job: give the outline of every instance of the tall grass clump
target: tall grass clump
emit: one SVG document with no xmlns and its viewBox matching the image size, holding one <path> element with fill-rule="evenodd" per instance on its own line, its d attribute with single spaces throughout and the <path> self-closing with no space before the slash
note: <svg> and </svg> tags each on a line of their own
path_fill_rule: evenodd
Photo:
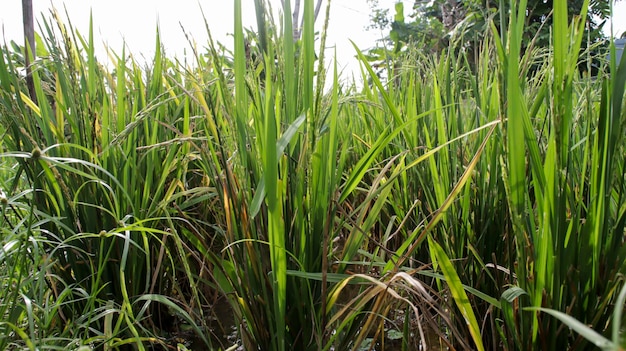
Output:
<svg viewBox="0 0 626 351">
<path fill-rule="evenodd" d="M 428 65 L 429 59 L 409 54 L 394 82 L 401 86 L 413 86 L 427 76 L 432 87 L 443 87 L 430 101 L 441 106 L 436 113 L 444 114 L 443 122 L 426 128 L 425 134 L 434 133 L 439 143 L 462 133 L 464 124 L 501 120 L 501 127 L 491 139 L 476 166 L 472 179 L 460 193 L 457 205 L 450 208 L 434 232 L 427 251 L 417 257 L 422 261 L 430 259 L 441 269 L 446 285 L 439 285 L 440 294 L 451 296 L 458 306 L 455 315 L 462 316 L 456 328 L 468 331 L 490 349 L 587 349 L 595 345 L 610 345 L 603 341 L 610 337 L 615 348 L 620 341 L 618 330 L 623 303 L 617 296 L 623 283 L 624 249 L 622 155 L 622 100 L 624 93 L 623 63 L 611 63 L 597 78 L 580 71 L 581 61 L 590 58 L 581 46 L 587 12 L 569 23 L 565 1 L 555 2 L 554 13 L 553 43 L 545 52 L 538 49 L 520 52 L 526 4 L 512 2 L 508 25 L 499 29 L 492 27 L 491 34 L 481 45 L 481 54 L 476 67 L 471 67 L 460 50 L 452 45 L 428 71 L 438 73 L 427 75 L 414 67 Z M 421 188 L 414 191 L 427 212 L 440 207 L 459 173 L 468 143 L 464 140 L 453 153 L 440 152 L 431 159 L 430 168 L 418 170 Z M 576 320 L 594 329 L 600 333 L 581 333 Z M 423 145 L 431 145 L 430 136 L 424 135 Z M 473 325 L 473 315 L 480 323 Z"/>
<path fill-rule="evenodd" d="M 623 63 L 612 63 L 595 78 L 580 69 L 591 57 L 581 45 L 587 12 L 568 23 L 566 2 L 555 2 L 553 44 L 546 49 L 534 49 L 520 53 L 526 4 L 511 2 L 508 24 L 501 28 L 492 27 L 480 44 L 478 60 L 470 60 L 461 45 L 463 38 L 452 38 L 450 47 L 437 57 L 425 56 L 410 50 L 404 53 L 400 64 L 390 65 L 388 91 L 395 91 L 398 109 L 408 114 L 431 110 L 435 118 L 422 118 L 423 127 L 412 134 L 404 132 L 385 149 L 389 156 L 413 147 L 428 149 L 442 145 L 472 130 L 494 123 L 500 126 L 481 149 L 478 133 L 450 145 L 420 165 L 407 171 L 406 181 L 393 194 L 387 212 L 392 216 L 410 209 L 423 216 L 414 215 L 408 220 L 424 227 L 429 234 L 429 243 L 412 254 L 416 262 L 433 262 L 432 270 L 419 273 L 434 278 L 439 295 L 451 297 L 454 302 L 452 320 L 455 329 L 467 332 L 467 347 L 497 349 L 587 349 L 597 344 L 615 348 L 619 341 L 623 301 L 617 297 L 623 283 L 624 251 L 622 156 L 622 99 L 624 94 Z M 376 133 L 395 120 L 366 118 L 361 122 Z M 483 151 L 472 170 L 471 179 L 458 185 L 475 150 Z M 449 194 L 457 194 L 453 206 L 448 206 Z M 589 326 L 580 329 L 577 321 Z"/>
<path fill-rule="evenodd" d="M 499 44 L 499 58 L 502 75 L 506 77 L 507 107 L 506 186 L 517 256 L 515 270 L 518 278 L 515 289 L 521 289 L 509 303 L 519 303 L 519 307 L 550 308 L 567 313 L 585 324 L 604 330 L 612 323 L 622 322 L 611 319 L 612 310 L 624 308 L 614 304 L 622 280 L 624 256 L 623 242 L 624 224 L 624 184 L 621 176 L 623 164 L 622 149 L 622 102 L 624 91 L 623 63 L 617 68 L 613 63 L 598 84 L 578 71 L 588 3 L 583 4 L 581 16 L 567 24 L 567 6 L 563 0 L 554 3 L 554 19 L 553 38 L 548 60 L 541 73 L 535 98 L 527 102 L 521 98 L 528 87 L 519 79 L 526 75 L 523 62 L 529 60 L 529 53 L 520 56 L 519 50 L 523 20 L 523 11 L 512 12 L 508 32 Z M 564 344 L 573 349 L 587 347 L 581 336 L 574 335 L 550 318 L 536 312 L 523 313 L 516 318 L 513 304 L 508 304 L 506 324 L 517 331 L 517 347 L 525 349 L 536 348 L 550 349 Z M 523 1 L 518 9 L 526 8 Z"/>
<path fill-rule="evenodd" d="M 290 349 L 358 349 L 366 342 L 384 345 L 391 331 L 406 337 L 399 342 L 410 348 L 432 342 L 425 339 L 434 335 L 451 346 L 444 334 L 448 332 L 469 348 L 472 341 L 453 328 L 443 333 L 441 328 L 452 325 L 444 302 L 416 273 L 428 268 L 409 260 L 424 245 L 427 233 L 442 219 L 468 180 L 498 121 L 468 125 L 461 134 L 429 140 L 428 147 L 423 147 L 418 136 L 427 133 L 424 123 L 444 123 L 441 103 L 417 107 L 410 97 L 420 93 L 411 86 L 393 89 L 379 80 L 362 53 L 358 54 L 367 75 L 371 75 L 374 83 L 355 96 L 346 95 L 336 73 L 325 75 L 324 50 L 315 51 L 314 10 L 313 1 L 304 1 L 302 39 L 294 42 L 290 3 L 285 1 L 281 28 L 266 24 L 267 32 L 258 34 L 272 39 L 247 47 L 241 20 L 241 1 L 235 1 L 234 59 L 231 73 L 223 68 L 229 64 L 212 48 L 212 68 L 222 72 L 216 83 L 218 90 L 196 90 L 195 99 L 206 108 L 208 144 L 203 158 L 207 172 L 217 181 L 221 207 L 224 212 L 226 246 L 222 253 L 213 255 L 215 279 L 229 300 L 239 323 L 245 349 L 281 350 Z M 458 178 L 449 187 L 439 189 L 442 203 L 431 209 L 432 217 L 418 214 L 424 221 L 412 219 L 417 199 L 410 194 L 403 199 L 402 188 L 412 182 L 408 177 L 423 163 L 432 162 L 432 156 L 469 136 L 473 142 L 466 150 L 468 159 L 459 164 Z M 323 29 L 319 48 L 324 48 L 326 33 Z M 209 82 L 198 81 L 199 89 Z"/>
<path fill-rule="evenodd" d="M 123 49 L 120 55 L 112 53 L 113 72 L 108 71 L 95 57 L 92 29 L 87 38 L 63 24 L 55 13 L 55 21 L 44 20 L 41 25 L 45 35 L 32 71 L 37 99 L 27 94 L 19 69 L 19 52 L 11 52 L 5 46 L 0 61 L 2 124 L 5 131 L 3 161 L 14 160 L 17 183 L 4 190 L 12 197 L 23 189 L 30 191 L 17 201 L 32 209 L 21 216 L 38 225 L 37 244 L 46 260 L 39 269 L 50 290 L 50 299 L 58 301 L 55 324 L 61 329 L 64 324 L 80 340 L 97 340 L 112 349 L 131 343 L 143 350 L 143 343 L 162 343 L 164 338 L 152 337 L 154 330 L 161 336 L 176 332 L 181 324 L 205 324 L 203 313 L 212 290 L 202 269 L 207 264 L 196 252 L 189 254 L 188 243 L 206 240 L 205 232 L 211 228 L 210 215 L 189 217 L 216 193 L 194 174 L 192 141 L 200 142 L 201 138 L 193 134 L 194 114 L 181 86 L 183 70 L 175 63 L 164 58 L 157 32 L 155 57 L 150 66 L 142 68 Z M 203 230 L 194 225 L 194 221 L 209 221 Z M 29 224 L 19 221 L 19 228 Z"/>
</svg>

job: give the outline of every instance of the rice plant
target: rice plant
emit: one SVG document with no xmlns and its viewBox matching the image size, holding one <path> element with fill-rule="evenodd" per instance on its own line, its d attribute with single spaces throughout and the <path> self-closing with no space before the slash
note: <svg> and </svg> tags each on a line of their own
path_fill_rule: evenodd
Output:
<svg viewBox="0 0 626 351">
<path fill-rule="evenodd" d="M 555 1 L 552 46 L 520 52 L 525 3 L 510 2 L 503 27 L 490 27 L 471 59 L 458 40 L 440 54 L 424 54 L 411 49 L 397 54 L 382 80 L 359 47 L 354 49 L 365 83 L 361 88 L 343 81 L 325 47 L 331 2 L 316 32 L 316 15 L 320 2 L 302 1 L 302 30 L 293 21 L 291 2 L 284 2 L 278 21 L 265 1 L 255 1 L 258 32 L 249 31 L 242 21 L 242 0 L 236 0 L 233 50 L 210 39 L 205 49 L 193 48 L 193 65 L 168 60 L 156 29 L 154 60 L 141 66 L 127 49 L 109 52 L 108 65 L 95 56 L 92 29 L 85 38 L 56 14 L 41 22 L 37 59 L 31 67 L 36 96 L 28 92 L 21 70 L 24 64 L 22 48 L 4 45 L 0 57 L 0 129 L 3 133 L 0 172 L 2 227 L 0 314 L 0 348 L 166 349 L 242 347 L 247 350 L 401 350 L 424 349 L 510 350 L 616 348 L 620 345 L 624 291 L 624 204 L 622 115 L 626 62 L 609 62 L 594 79 L 579 70 L 586 48 L 581 48 L 586 12 L 568 24 L 565 1 Z M 215 309 L 226 300 L 233 315 L 237 340 L 224 341 L 230 322 Z M 198 339 L 193 345 L 180 339 Z"/>
<path fill-rule="evenodd" d="M 207 263 L 197 255 L 188 256 L 186 245 L 193 240 L 203 240 L 201 232 L 188 218 L 193 211 L 199 210 L 198 203 L 214 195 L 213 189 L 200 183 L 191 187 L 193 168 L 187 172 L 195 153 L 189 144 L 195 137 L 190 129 L 193 116 L 186 99 L 180 97 L 182 89 L 174 84 L 178 92 L 167 82 L 166 70 L 176 64 L 163 58 L 157 33 L 155 58 L 152 67 L 143 69 L 123 50 L 120 56 L 114 55 L 115 73 L 108 72 L 95 56 L 92 30 L 86 39 L 56 17 L 54 21 L 44 20 L 42 29 L 46 31 L 45 52 L 35 64 L 33 71 L 38 103 L 28 95 L 9 50 L 5 48 L 0 59 L 0 73 L 2 84 L 2 123 L 6 131 L 5 146 L 10 151 L 2 155 L 3 160 L 15 160 L 16 179 L 25 178 L 26 187 L 31 193 L 27 203 L 43 234 L 42 249 L 48 258 L 49 269 L 40 271 L 58 281 L 59 287 L 51 290 L 52 297 L 58 301 L 67 300 L 58 307 L 63 324 L 81 320 L 86 327 L 76 331 L 78 339 L 89 340 L 98 334 L 112 347 L 131 342 L 142 348 L 143 343 L 163 343 L 151 331 L 173 332 L 183 324 L 203 324 L 206 300 L 201 300 L 199 292 L 211 289 L 203 269 Z M 22 189 L 15 185 L 6 192 L 11 196 Z M 41 217 L 54 219 L 39 223 Z"/>
</svg>

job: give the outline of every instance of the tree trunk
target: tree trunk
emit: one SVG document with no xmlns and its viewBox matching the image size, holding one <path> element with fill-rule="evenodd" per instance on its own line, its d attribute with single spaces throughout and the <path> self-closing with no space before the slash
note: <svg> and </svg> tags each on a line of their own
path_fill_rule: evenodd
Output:
<svg viewBox="0 0 626 351">
<path fill-rule="evenodd" d="M 459 1 L 455 0 L 447 0 L 442 4 L 441 8 L 442 18 L 442 22 L 445 28 L 448 32 L 454 28 L 464 17 L 464 13 L 462 5 Z"/>
<path fill-rule="evenodd" d="M 301 0 L 296 0 L 293 8 L 292 19 L 292 23 L 294 27 L 293 30 L 293 35 L 294 41 L 298 41 L 301 37 L 302 32 L 301 30 L 304 24 L 304 16 L 302 17 L 300 25 L 298 26 L 300 12 Z M 314 15 L 314 22 L 316 22 L 322 5 L 322 0 L 318 0 L 315 6 Z M 284 5 L 284 0 L 283 1 L 283 7 Z"/>
<path fill-rule="evenodd" d="M 34 26 L 33 9 L 32 0 L 22 0 L 23 24 L 25 43 L 25 50 L 24 55 L 25 59 L 26 77 L 27 86 L 31 100 L 36 101 L 31 65 L 34 60 L 36 51 L 35 49 Z"/>
</svg>

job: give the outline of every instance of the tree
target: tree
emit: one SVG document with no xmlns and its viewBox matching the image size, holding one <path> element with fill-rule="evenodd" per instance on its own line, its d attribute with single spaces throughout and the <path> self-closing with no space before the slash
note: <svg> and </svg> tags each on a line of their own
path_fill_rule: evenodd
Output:
<svg viewBox="0 0 626 351">
<path fill-rule="evenodd" d="M 445 31 L 441 23 L 428 16 L 414 17 L 413 21 L 405 22 L 404 9 L 404 3 L 399 1 L 395 5 L 395 13 L 393 17 L 390 17 L 388 8 L 381 8 L 378 4 L 378 0 L 367 0 L 371 10 L 370 20 L 371 24 L 366 28 L 369 30 L 377 29 L 383 32 L 390 29 L 389 33 L 382 41 L 386 42 L 386 47 L 376 47 L 369 50 L 367 54 L 370 61 L 374 61 L 374 68 L 383 65 L 388 65 L 390 61 L 394 61 L 394 67 L 401 55 L 404 48 L 410 43 L 420 43 L 420 46 L 426 48 L 432 52 L 437 52 L 444 48 L 447 44 L 445 37 Z M 388 47 L 392 48 L 390 51 Z"/>
<path fill-rule="evenodd" d="M 437 51 L 446 46 L 450 39 L 456 39 L 461 35 L 469 46 L 481 40 L 482 36 L 488 29 L 489 23 L 493 20 L 498 29 L 502 30 L 500 13 L 507 14 L 510 2 L 502 0 L 415 0 L 413 4 L 413 10 L 409 17 L 413 20 L 405 23 L 394 20 L 390 20 L 388 14 L 378 6 L 378 0 L 368 0 L 372 13 L 370 17 L 373 28 L 385 27 L 390 29 L 389 41 L 394 42 L 394 35 L 397 40 L 394 47 L 401 43 L 405 45 L 411 42 L 419 42 L 433 51 Z M 553 0 L 529 0 L 527 4 L 527 13 L 524 37 L 524 49 L 531 45 L 544 47 L 550 44 L 550 28 L 553 20 L 552 16 Z M 588 35 L 583 43 L 583 47 L 603 39 L 602 27 L 610 15 L 610 0 L 591 0 L 587 22 Z M 580 13 L 585 0 L 569 0 L 567 4 L 570 19 Z M 396 18 L 405 18 L 396 14 Z M 501 7 L 503 12 L 497 12 Z M 426 43 L 421 42 L 426 39 Z"/>
<path fill-rule="evenodd" d="M 525 38 L 527 42 L 534 39 L 536 44 L 540 46 L 547 46 L 550 42 L 550 28 L 553 22 L 552 12 L 554 4 L 554 0 L 535 0 L 528 1 L 525 31 Z M 591 0 L 589 4 L 589 15 L 587 18 L 587 30 L 589 30 L 589 36 L 590 42 L 587 42 L 587 36 L 584 37 L 583 47 L 589 44 L 605 39 L 602 30 L 603 25 L 610 16 L 610 4 L 611 0 Z M 567 0 L 569 20 L 580 14 L 585 0 Z"/>
</svg>

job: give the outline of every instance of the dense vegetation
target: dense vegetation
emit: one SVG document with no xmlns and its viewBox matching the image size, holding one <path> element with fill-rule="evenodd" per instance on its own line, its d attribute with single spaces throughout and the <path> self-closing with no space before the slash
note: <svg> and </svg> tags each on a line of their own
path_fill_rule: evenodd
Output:
<svg viewBox="0 0 626 351">
<path fill-rule="evenodd" d="M 206 349 L 285 350 L 398 350 L 439 349 L 496 350 L 619 349 L 623 345 L 626 201 L 623 97 L 626 80 L 626 62 L 603 62 L 596 78 L 580 72 L 579 64 L 593 61 L 589 49 L 582 46 L 586 12 L 568 22 L 567 1 L 554 1 L 553 37 L 547 48 L 522 51 L 526 2 L 512 2 L 505 33 L 492 26 L 480 41 L 478 60 L 471 62 L 454 44 L 439 54 L 407 51 L 400 65 L 389 65 L 388 81 L 381 81 L 363 53 L 356 49 L 366 83 L 362 88 L 341 81 L 333 61 L 316 48 L 314 1 L 304 0 L 302 35 L 295 38 L 291 15 L 275 27 L 259 5 L 259 36 L 244 32 L 240 0 L 235 1 L 234 52 L 210 41 L 205 52 L 194 52 L 195 64 L 189 67 L 164 56 L 157 33 L 155 60 L 143 68 L 124 50 L 110 53 L 109 67 L 95 56 L 92 29 L 86 38 L 57 18 L 44 21 L 32 73 L 35 96 L 30 96 L 24 80 L 24 50 L 4 46 L 0 58 L 0 127 L 3 134 L 0 158 L 1 247 L 0 254 L 0 349 Z M 223 339 L 234 321 L 238 340 Z M 326 21 L 317 47 L 325 47 Z M 283 13 L 293 12 L 287 0 Z"/>
<path fill-rule="evenodd" d="M 448 46 L 448 42 L 461 41 L 466 49 L 479 45 L 485 33 L 493 23 L 500 32 L 506 32 L 507 20 L 506 14 L 509 10 L 509 2 L 502 0 L 414 0 L 412 9 L 405 11 L 402 1 L 396 4 L 395 15 L 390 16 L 389 9 L 380 7 L 378 0 L 367 0 L 371 10 L 371 27 L 389 32 L 388 39 L 393 42 L 396 49 L 404 45 L 415 45 L 432 52 L 439 52 Z M 525 6 L 525 13 L 521 48 L 540 47 L 550 46 L 552 25 L 555 18 L 553 14 L 554 0 L 527 0 Z M 568 21 L 581 14 L 583 9 L 592 15 L 586 17 L 586 34 L 583 38 L 583 47 L 599 44 L 606 38 L 601 29 L 611 16 L 611 0 L 574 0 L 567 1 Z M 404 17 L 404 12 L 408 12 L 408 18 Z"/>
</svg>

